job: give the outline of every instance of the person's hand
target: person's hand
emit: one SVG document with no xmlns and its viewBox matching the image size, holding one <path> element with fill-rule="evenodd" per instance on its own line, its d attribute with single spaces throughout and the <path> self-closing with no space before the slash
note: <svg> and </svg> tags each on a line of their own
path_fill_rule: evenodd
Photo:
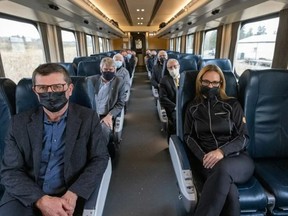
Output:
<svg viewBox="0 0 288 216">
<path fill-rule="evenodd" d="M 210 152 L 204 155 L 203 160 L 203 166 L 208 169 L 211 168 L 213 168 L 216 163 L 221 160 L 224 156 L 223 152 L 221 151 L 223 150 L 217 149 L 215 150 Z"/>
<path fill-rule="evenodd" d="M 67 201 L 65 199 L 57 197 L 47 196 L 49 195 L 45 195 L 39 199 L 36 203 L 36 207 L 39 208 L 43 216 L 70 216 L 66 211 L 64 207 L 69 205 Z"/>
<path fill-rule="evenodd" d="M 110 114 L 108 114 L 103 118 L 102 119 L 100 122 L 102 123 L 103 121 L 112 131 L 113 125 L 112 115 Z"/>
<path fill-rule="evenodd" d="M 69 216 L 73 216 L 74 211 L 76 206 L 76 203 L 78 196 L 74 193 L 70 191 L 67 191 L 62 197 L 66 202 L 62 203 L 64 204 L 63 206 L 66 212 Z"/>
</svg>

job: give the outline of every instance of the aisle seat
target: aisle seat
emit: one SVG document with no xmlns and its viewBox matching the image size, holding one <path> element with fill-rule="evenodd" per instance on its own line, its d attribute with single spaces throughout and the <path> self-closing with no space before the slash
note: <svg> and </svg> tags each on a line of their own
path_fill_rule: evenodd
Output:
<svg viewBox="0 0 288 216">
<path fill-rule="evenodd" d="M 91 215 L 95 216 L 102 215 L 103 210 L 106 197 L 111 176 L 112 171 L 111 164 L 111 159 L 110 159 L 104 174 L 102 178 L 100 186 L 97 188 L 95 190 L 89 199 L 85 202 L 84 210 L 82 216 L 86 216 Z M 16 89 L 16 113 L 22 112 L 35 107 L 40 106 L 36 95 L 32 89 L 32 79 L 28 78 L 23 78 L 18 82 Z M 90 100 L 94 94 L 94 88 L 91 82 L 87 81 L 87 77 L 71 77 L 74 88 L 71 96 L 69 100 L 70 101 L 77 104 L 93 109 L 95 102 Z"/>
<path fill-rule="evenodd" d="M 195 96 L 195 83 L 197 75 L 197 72 L 185 72 L 181 74 L 180 85 L 178 92 L 176 113 L 177 117 L 177 128 L 176 126 L 177 135 L 172 135 L 169 141 L 169 150 L 173 166 L 176 176 L 182 198 L 182 200 L 187 212 L 192 213 L 195 209 L 201 192 L 201 188 L 203 184 L 202 179 L 199 173 L 197 173 L 193 166 L 193 159 L 196 159 L 188 148 L 183 139 L 184 133 L 183 126 L 184 128 L 184 118 L 187 105 Z M 252 177 L 249 181 L 244 184 L 238 185 L 241 210 L 241 215 L 266 215 L 268 199 L 263 188 L 255 177 Z M 229 80 L 226 86 L 234 85 L 235 80 L 231 84 Z M 226 89 L 229 96 L 232 96 L 230 90 Z M 224 73 L 225 79 L 227 74 Z"/>
</svg>

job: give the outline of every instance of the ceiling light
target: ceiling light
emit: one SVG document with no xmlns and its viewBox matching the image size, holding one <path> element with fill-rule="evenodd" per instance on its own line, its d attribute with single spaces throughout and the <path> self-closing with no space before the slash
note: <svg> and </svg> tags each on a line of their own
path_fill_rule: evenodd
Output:
<svg viewBox="0 0 288 216">
<path fill-rule="evenodd" d="M 142 12 L 144 12 L 144 9 L 141 9 Z"/>
<path fill-rule="evenodd" d="M 141 17 L 141 21 L 142 20 L 145 18 Z"/>
<path fill-rule="evenodd" d="M 137 9 L 138 13 L 140 10 L 141 9 Z"/>
</svg>

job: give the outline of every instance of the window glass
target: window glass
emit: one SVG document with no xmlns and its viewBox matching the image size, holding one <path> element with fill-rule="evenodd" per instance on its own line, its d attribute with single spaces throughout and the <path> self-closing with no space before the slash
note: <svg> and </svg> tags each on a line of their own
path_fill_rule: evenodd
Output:
<svg viewBox="0 0 288 216">
<path fill-rule="evenodd" d="M 247 69 L 264 69 L 271 68 L 275 45 L 277 31 L 279 22 L 279 17 L 255 22 L 247 23 L 241 27 L 239 34 L 239 39 L 238 39 L 234 66 L 237 74 L 240 75 Z"/>
<path fill-rule="evenodd" d="M 94 53 L 93 48 L 93 43 L 92 36 L 90 35 L 86 35 L 86 40 L 87 52 L 88 56 L 89 56 Z"/>
<path fill-rule="evenodd" d="M 174 39 L 170 39 L 170 43 L 169 50 L 174 51 Z"/>
<path fill-rule="evenodd" d="M 106 51 L 110 51 L 111 50 L 110 47 L 110 40 L 108 39 L 106 39 L 106 47 L 107 47 Z"/>
<path fill-rule="evenodd" d="M 205 33 L 203 48 L 203 57 L 204 59 L 208 59 L 215 58 L 216 44 L 217 34 L 217 30 L 210 30 Z"/>
<path fill-rule="evenodd" d="M 98 38 L 99 42 L 99 51 L 100 53 L 104 52 L 104 48 L 102 47 L 104 47 L 103 40 L 101 37 Z"/>
<path fill-rule="evenodd" d="M 193 51 L 194 35 L 192 34 L 188 35 L 187 34 L 186 41 L 186 53 L 191 53 L 192 55 Z"/>
<path fill-rule="evenodd" d="M 72 62 L 73 60 L 77 55 L 77 48 L 75 36 L 73 32 L 64 30 L 61 30 L 62 41 L 63 45 L 64 59 L 65 62 Z"/>
<path fill-rule="evenodd" d="M 21 22 L 0 18 L 0 51 L 2 59 L 4 69 L 6 77 L 12 79 L 16 84 L 22 78 L 27 77 L 31 77 L 34 69 L 40 64 L 44 63 L 45 60 L 42 41 L 41 41 L 39 32 L 34 25 L 27 23 Z"/>
<path fill-rule="evenodd" d="M 176 51 L 179 52 L 181 51 L 181 37 L 177 37 L 176 40 Z"/>
</svg>

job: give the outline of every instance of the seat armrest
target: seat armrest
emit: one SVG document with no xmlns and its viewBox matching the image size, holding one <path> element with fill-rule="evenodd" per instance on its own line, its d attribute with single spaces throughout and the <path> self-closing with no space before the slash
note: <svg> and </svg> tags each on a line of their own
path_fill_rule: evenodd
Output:
<svg viewBox="0 0 288 216">
<path fill-rule="evenodd" d="M 82 216 L 101 216 L 103 212 L 104 207 L 109 185 L 112 172 L 111 158 L 110 158 L 106 169 L 103 175 L 100 186 L 95 189 L 91 196 L 85 203 L 83 212 Z"/>
<path fill-rule="evenodd" d="M 177 180 L 183 203 L 185 208 L 187 212 L 193 212 L 196 206 L 197 202 L 197 193 L 196 188 L 193 182 L 193 177 L 191 169 L 189 160 L 187 156 L 187 154 L 182 142 L 176 135 L 172 135 L 169 140 L 169 150 L 174 170 Z"/>
<path fill-rule="evenodd" d="M 113 141 L 115 141 L 119 144 L 122 138 L 122 134 L 125 114 L 124 109 L 124 107 L 121 111 L 120 115 L 117 116 L 115 120 L 114 132 L 114 136 L 116 140 Z"/>
<path fill-rule="evenodd" d="M 158 99 L 159 98 L 159 94 L 157 89 L 153 86 L 152 87 L 152 93 L 155 99 Z"/>
<path fill-rule="evenodd" d="M 163 123 L 167 123 L 168 121 L 167 115 L 165 110 L 161 105 L 159 99 L 157 99 L 157 109 L 159 118 L 162 124 Z"/>
</svg>

